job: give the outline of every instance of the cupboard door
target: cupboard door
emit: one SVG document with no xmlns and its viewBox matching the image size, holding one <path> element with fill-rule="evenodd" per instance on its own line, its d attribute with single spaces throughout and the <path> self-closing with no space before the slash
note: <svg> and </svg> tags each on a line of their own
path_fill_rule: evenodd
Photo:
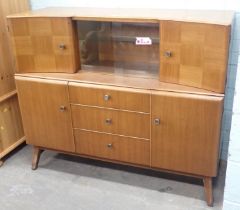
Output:
<svg viewBox="0 0 240 210">
<path fill-rule="evenodd" d="M 152 154 L 152 167 L 199 175 L 210 176 L 216 176 L 219 146 L 220 130 L 222 111 L 222 106 L 223 98 L 221 97 L 204 96 L 189 94 L 185 94 L 166 92 L 156 92 L 152 94 L 152 143 L 151 148 Z"/>
<path fill-rule="evenodd" d="M 16 72 L 59 72 L 74 73 L 79 67 L 78 49 L 77 36 L 76 28 L 71 18 L 57 18 L 35 17 L 29 18 L 14 18 L 9 20 L 10 29 L 12 37 L 13 46 L 16 59 Z"/>
<path fill-rule="evenodd" d="M 228 53 L 230 34 L 230 26 L 226 26 L 206 24 L 169 21 L 161 21 L 160 36 L 160 80 L 164 82 L 170 82 L 180 84 L 187 85 L 221 93 L 224 93 L 228 57 Z"/>
<path fill-rule="evenodd" d="M 18 76 L 14 78 L 16 78 L 16 83 L 18 92 L 20 107 L 21 112 L 23 120 L 24 129 L 27 139 L 27 143 L 33 145 L 57 150 L 74 152 L 75 150 L 72 127 L 71 126 L 71 117 L 69 105 L 68 100 L 68 93 L 67 82 L 63 81 L 59 81 L 40 79 L 26 78 Z"/>
</svg>

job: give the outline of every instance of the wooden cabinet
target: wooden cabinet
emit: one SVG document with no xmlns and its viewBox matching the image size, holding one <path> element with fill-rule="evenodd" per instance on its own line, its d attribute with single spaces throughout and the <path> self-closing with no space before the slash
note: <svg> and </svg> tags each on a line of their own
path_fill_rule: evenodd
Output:
<svg viewBox="0 0 240 210">
<path fill-rule="evenodd" d="M 47 149 L 67 152 L 86 157 L 139 166 L 197 177 L 203 179 L 208 206 L 213 204 L 212 190 L 212 180 L 217 174 L 220 132 L 227 66 L 230 29 L 233 13 L 220 11 L 189 11 L 137 10 L 91 9 L 58 9 L 54 8 L 9 16 L 9 23 L 16 60 L 17 70 L 16 80 L 27 143 L 34 145 L 33 169 L 37 168 L 41 151 Z M 81 62 L 81 71 L 76 72 L 80 67 Z M 78 52 L 79 47 L 82 57 Z"/>
<path fill-rule="evenodd" d="M 164 82 L 171 82 L 205 89 L 217 92 L 223 93 L 225 88 L 226 73 L 228 58 L 228 48 L 230 40 L 230 27 L 218 25 L 172 21 L 161 21 L 160 48 L 160 80 Z"/>
<path fill-rule="evenodd" d="M 14 65 L 13 61 L 14 57 L 11 48 L 11 43 L 9 37 L 8 26 L 6 16 L 10 14 L 23 12 L 29 9 L 29 0 L 0 0 L 0 129 L 0 167 L 2 166 L 4 161 L 9 157 L 8 154 L 25 141 L 25 135 L 23 131 L 23 127 L 22 122 L 15 83 L 14 78 Z"/>
<path fill-rule="evenodd" d="M 20 18 L 12 19 L 9 22 L 16 61 L 16 68 L 17 72 L 65 72 L 72 73 L 76 72 L 79 68 L 78 50 L 78 46 L 76 36 L 76 30 L 73 23 L 70 18 L 58 18 L 36 17 L 31 18 Z"/>
<path fill-rule="evenodd" d="M 70 108 L 68 102 L 67 82 L 63 81 L 45 80 L 31 78 L 31 79 L 16 77 L 16 83 L 18 91 L 21 111 L 24 124 L 24 129 L 27 139 L 27 143 L 32 145 L 44 147 L 52 149 L 71 152 L 75 152 L 75 147 L 73 137 L 73 133 L 71 125 L 71 119 Z"/>
<path fill-rule="evenodd" d="M 217 166 L 220 131 L 222 110 L 223 106 L 223 98 L 208 96 L 203 96 L 188 94 L 172 93 L 160 91 L 152 94 L 152 131 L 151 158 L 153 167 L 206 176 L 217 176 Z"/>
</svg>

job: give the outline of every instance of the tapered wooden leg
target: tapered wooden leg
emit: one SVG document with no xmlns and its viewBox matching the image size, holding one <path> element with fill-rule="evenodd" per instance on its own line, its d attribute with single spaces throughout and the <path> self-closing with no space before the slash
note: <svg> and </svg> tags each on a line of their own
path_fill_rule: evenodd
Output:
<svg viewBox="0 0 240 210">
<path fill-rule="evenodd" d="M 1 159 L 0 162 L 0 168 L 4 163 Z"/>
<path fill-rule="evenodd" d="M 204 188 L 205 194 L 207 205 L 212 207 L 213 205 L 213 195 L 212 182 L 212 178 L 210 177 L 205 177 L 204 179 L 203 177 Z"/>
<path fill-rule="evenodd" d="M 33 149 L 32 165 L 32 170 L 36 170 L 38 167 L 38 165 L 41 153 L 44 151 L 39 148 L 34 146 Z"/>
</svg>

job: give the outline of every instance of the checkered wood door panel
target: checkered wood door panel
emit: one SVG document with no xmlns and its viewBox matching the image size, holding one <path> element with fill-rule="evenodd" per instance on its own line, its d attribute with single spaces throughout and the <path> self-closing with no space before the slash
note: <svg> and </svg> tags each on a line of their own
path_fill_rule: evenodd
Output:
<svg viewBox="0 0 240 210">
<path fill-rule="evenodd" d="M 168 82 L 192 86 L 222 93 L 224 92 L 228 57 L 228 48 L 230 32 L 230 27 L 216 25 L 193 23 L 170 21 L 161 21 L 160 26 L 160 80 L 164 82 Z M 166 54 L 166 52 L 171 54 Z"/>
<path fill-rule="evenodd" d="M 65 72 L 72 73 L 76 71 L 79 67 L 79 59 L 76 58 L 78 54 L 78 45 L 75 41 L 76 34 L 74 24 L 70 18 L 48 18 L 40 17 L 42 18 L 35 17 L 33 18 L 20 18 L 10 19 L 10 28 L 12 36 L 13 44 L 14 51 L 16 59 L 16 68 L 17 72 Z"/>
</svg>

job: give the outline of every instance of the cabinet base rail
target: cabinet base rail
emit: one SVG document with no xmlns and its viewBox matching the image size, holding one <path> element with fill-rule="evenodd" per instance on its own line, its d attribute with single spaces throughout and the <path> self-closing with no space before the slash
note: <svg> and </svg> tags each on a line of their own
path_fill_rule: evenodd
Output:
<svg viewBox="0 0 240 210">
<path fill-rule="evenodd" d="M 198 178 L 203 180 L 203 184 L 204 188 L 206 202 L 208 206 L 213 207 L 213 194 L 212 177 L 207 177 L 194 175 L 183 173 L 159 169 L 159 171 L 168 172 L 170 172 L 176 174 L 188 176 Z M 44 150 L 50 150 L 72 155 L 78 156 L 95 159 L 98 159 L 98 158 L 81 155 L 69 152 L 62 151 L 45 148 L 40 147 L 36 146 L 33 146 L 32 168 L 32 170 L 36 170 L 38 167 L 38 165 L 40 158 L 41 155 Z M 116 163 L 120 164 L 119 163 L 118 161 L 111 160 L 106 160 L 109 162 Z M 142 166 L 137 166 L 138 167 L 145 168 L 151 170 L 156 170 L 154 169 Z M 136 167 L 136 165 L 132 164 L 124 163 L 121 162 L 121 164 L 127 165 L 131 165 Z M 99 160 L 103 160 L 105 159 L 100 159 L 99 157 Z"/>
</svg>

